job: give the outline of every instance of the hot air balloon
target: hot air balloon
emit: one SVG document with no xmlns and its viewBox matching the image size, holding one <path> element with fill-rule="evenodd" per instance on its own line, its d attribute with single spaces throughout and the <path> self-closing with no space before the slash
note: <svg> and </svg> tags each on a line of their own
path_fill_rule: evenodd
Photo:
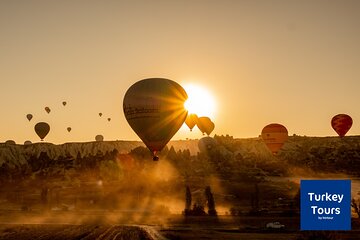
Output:
<svg viewBox="0 0 360 240">
<path fill-rule="evenodd" d="M 96 141 L 99 142 L 104 140 L 104 137 L 101 135 L 96 135 L 95 138 Z"/>
<path fill-rule="evenodd" d="M 102 115 L 102 113 L 99 113 L 100 118 Z"/>
<path fill-rule="evenodd" d="M 186 119 L 185 122 L 188 127 L 189 127 L 190 131 L 192 131 L 193 127 L 197 124 L 198 118 L 199 117 L 195 114 L 189 114 Z"/>
<path fill-rule="evenodd" d="M 107 118 L 108 121 L 111 121 L 111 118 Z"/>
<path fill-rule="evenodd" d="M 283 125 L 275 123 L 273 123 L 264 127 L 261 133 L 261 136 L 267 146 L 274 155 L 276 155 L 279 150 L 280 150 L 284 143 L 288 138 L 288 132 L 286 128 Z"/>
<path fill-rule="evenodd" d="M 40 122 L 36 124 L 34 128 L 36 133 L 40 138 L 42 142 L 43 140 L 49 132 L 50 130 L 50 125 L 45 122 Z"/>
<path fill-rule="evenodd" d="M 203 134 L 203 136 L 205 132 L 209 136 L 214 129 L 215 127 L 215 125 L 211 120 L 210 118 L 206 117 L 199 117 L 197 123 L 197 125 L 200 130 Z"/>
<path fill-rule="evenodd" d="M 67 127 L 67 131 L 69 132 L 73 129 L 71 127 Z"/>
<path fill-rule="evenodd" d="M 7 145 L 16 145 L 16 142 L 13 140 L 8 140 L 4 143 Z"/>
<path fill-rule="evenodd" d="M 51 110 L 49 107 L 45 107 L 45 111 L 49 114 Z"/>
<path fill-rule="evenodd" d="M 177 83 L 171 80 L 162 78 L 149 78 L 137 82 L 128 89 L 124 97 L 123 104 L 123 109 L 125 117 L 131 127 L 152 153 L 154 161 L 158 160 L 157 152 L 161 151 L 179 129 L 186 119 L 187 113 L 184 107 L 184 104 L 187 98 L 187 95 L 184 89 Z"/>
<path fill-rule="evenodd" d="M 351 117 L 349 115 L 345 114 L 337 114 L 332 118 L 331 123 L 332 128 L 335 130 L 340 137 L 340 138 L 344 137 L 351 127 L 353 122 Z"/>
<path fill-rule="evenodd" d="M 202 152 L 206 152 L 216 147 L 217 143 L 217 141 L 213 138 L 208 136 L 206 137 L 201 138 L 198 142 L 198 147 L 201 153 Z"/>
<path fill-rule="evenodd" d="M 63 106 L 66 106 L 67 102 L 65 101 L 62 102 Z"/>
<path fill-rule="evenodd" d="M 31 114 L 27 114 L 26 116 L 29 122 L 30 120 L 31 122 L 31 120 L 33 117 L 33 115 Z"/>
</svg>

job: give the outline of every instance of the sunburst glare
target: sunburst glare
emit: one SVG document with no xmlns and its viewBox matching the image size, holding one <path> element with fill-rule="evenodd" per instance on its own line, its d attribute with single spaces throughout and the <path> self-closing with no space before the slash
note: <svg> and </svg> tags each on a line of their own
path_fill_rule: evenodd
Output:
<svg viewBox="0 0 360 240">
<path fill-rule="evenodd" d="M 189 85 L 184 85 L 184 87 L 188 95 L 188 98 L 184 105 L 187 110 L 188 110 L 189 114 L 194 113 L 198 115 L 196 116 L 205 116 L 209 117 L 213 119 L 215 115 L 216 106 L 214 98 L 212 94 L 206 89 L 200 86 L 191 84 L 187 84 Z"/>
</svg>

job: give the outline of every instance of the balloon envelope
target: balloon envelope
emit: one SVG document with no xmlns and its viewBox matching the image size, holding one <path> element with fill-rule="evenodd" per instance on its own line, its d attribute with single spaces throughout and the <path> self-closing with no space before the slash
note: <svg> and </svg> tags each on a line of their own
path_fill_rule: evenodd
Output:
<svg viewBox="0 0 360 240">
<path fill-rule="evenodd" d="M 41 141 L 43 141 L 43 140 L 49 132 L 50 130 L 50 125 L 45 122 L 40 122 L 36 124 L 34 128 L 37 135 L 40 137 Z"/>
<path fill-rule="evenodd" d="M 284 143 L 288 138 L 288 132 L 286 128 L 282 125 L 280 124 L 274 123 L 268 125 L 264 127 L 262 131 L 261 136 L 267 146 L 273 154 L 278 154 L 276 153 L 280 150 Z"/>
<path fill-rule="evenodd" d="M 26 116 L 29 121 L 33 118 L 33 115 L 31 114 L 27 114 Z"/>
<path fill-rule="evenodd" d="M 51 109 L 49 107 L 45 107 L 45 111 L 48 113 L 50 113 Z"/>
<path fill-rule="evenodd" d="M 7 145 L 16 145 L 16 142 L 13 140 L 8 140 L 4 143 Z"/>
<path fill-rule="evenodd" d="M 217 143 L 217 141 L 213 138 L 208 136 L 206 137 L 201 138 L 198 142 L 198 147 L 201 153 L 202 152 L 206 152 L 216 147 Z"/>
<path fill-rule="evenodd" d="M 198 117 L 197 125 L 200 130 L 204 135 L 205 132 L 209 136 L 214 129 L 215 127 L 215 125 L 211 120 L 210 118 L 206 117 L 200 117 L 199 119 Z"/>
<path fill-rule="evenodd" d="M 95 138 L 96 141 L 103 141 L 104 139 L 105 138 L 101 135 L 96 135 Z"/>
<path fill-rule="evenodd" d="M 111 121 L 111 118 L 106 119 L 109 121 Z"/>
<path fill-rule="evenodd" d="M 171 80 L 162 78 L 149 78 L 137 82 L 128 89 L 124 97 L 123 104 L 123 111 L 128 122 L 131 127 L 154 155 L 154 160 L 157 160 L 156 156 L 156 152 L 161 151 L 179 129 L 186 119 L 187 113 L 184 107 L 184 104 L 187 98 L 187 95 L 184 89 L 177 83 Z"/>
<path fill-rule="evenodd" d="M 67 102 L 65 101 L 62 102 L 63 106 L 66 106 Z"/>
<path fill-rule="evenodd" d="M 351 127 L 353 122 L 351 117 L 349 115 L 345 114 L 337 114 L 332 118 L 331 123 L 332 128 L 334 129 L 341 138 L 344 137 Z"/>
<path fill-rule="evenodd" d="M 188 127 L 189 127 L 190 131 L 192 131 L 193 127 L 197 124 L 198 118 L 199 117 L 195 114 L 189 114 L 186 119 L 185 122 Z"/>
<path fill-rule="evenodd" d="M 99 113 L 100 118 L 102 115 L 102 113 Z"/>
<path fill-rule="evenodd" d="M 72 130 L 71 127 L 68 127 L 67 130 L 69 132 Z"/>
</svg>

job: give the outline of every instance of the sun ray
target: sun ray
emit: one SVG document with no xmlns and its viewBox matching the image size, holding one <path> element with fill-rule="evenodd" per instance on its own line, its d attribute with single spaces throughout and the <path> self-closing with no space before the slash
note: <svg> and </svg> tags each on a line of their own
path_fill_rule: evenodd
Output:
<svg viewBox="0 0 360 240">
<path fill-rule="evenodd" d="M 216 105 L 212 94 L 205 88 L 201 86 L 190 84 L 188 85 L 184 85 L 184 87 L 188 95 L 188 98 L 184 105 L 187 110 L 188 110 L 189 114 L 194 113 L 198 116 L 206 116 L 211 118 L 212 120 L 215 116 Z"/>
</svg>

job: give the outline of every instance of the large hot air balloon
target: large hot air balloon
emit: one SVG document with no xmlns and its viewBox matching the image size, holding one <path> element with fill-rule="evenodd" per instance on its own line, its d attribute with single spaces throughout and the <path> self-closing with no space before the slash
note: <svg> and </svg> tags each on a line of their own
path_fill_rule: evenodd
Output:
<svg viewBox="0 0 360 240">
<path fill-rule="evenodd" d="M 73 129 L 71 127 L 67 127 L 67 131 L 69 132 Z"/>
<path fill-rule="evenodd" d="M 276 155 L 279 150 L 280 150 L 284 143 L 288 138 L 288 132 L 286 128 L 283 125 L 275 123 L 273 123 L 264 127 L 261 133 L 261 136 L 267 146 L 274 155 Z"/>
<path fill-rule="evenodd" d="M 177 83 L 171 80 L 162 78 L 149 78 L 137 82 L 128 89 L 124 97 L 123 104 L 123 111 L 128 122 L 131 127 L 153 154 L 153 160 L 158 161 L 157 152 L 161 151 L 179 129 L 186 119 L 187 113 L 184 107 L 184 104 L 187 98 L 187 94 L 183 88 Z"/>
<path fill-rule="evenodd" d="M 99 113 L 100 118 L 102 115 L 102 113 Z"/>
<path fill-rule="evenodd" d="M 26 116 L 29 122 L 30 120 L 31 122 L 31 120 L 33 117 L 33 115 L 31 114 L 27 114 Z"/>
<path fill-rule="evenodd" d="M 95 138 L 96 141 L 99 142 L 104 140 L 104 137 L 101 135 L 96 135 Z"/>
<path fill-rule="evenodd" d="M 45 107 L 45 111 L 49 114 L 51 110 L 49 107 Z"/>
<path fill-rule="evenodd" d="M 193 127 L 197 124 L 198 118 L 199 117 L 195 114 L 189 114 L 186 119 L 185 122 L 188 127 L 189 127 L 190 131 L 192 131 Z"/>
<path fill-rule="evenodd" d="M 36 133 L 40 138 L 42 142 L 43 140 L 49 132 L 50 130 L 50 125 L 45 122 L 40 122 L 36 124 L 34 128 Z"/>
<path fill-rule="evenodd" d="M 214 129 L 215 127 L 215 125 L 211 120 L 210 118 L 206 117 L 199 117 L 197 123 L 197 125 L 200 130 L 204 135 L 205 132 L 209 136 Z"/>
<path fill-rule="evenodd" d="M 65 101 L 62 102 L 63 106 L 66 106 L 67 102 Z"/>
<path fill-rule="evenodd" d="M 332 128 L 334 129 L 341 138 L 344 137 L 351 127 L 353 122 L 351 117 L 349 115 L 345 114 L 337 114 L 332 118 L 331 123 Z"/>
</svg>

